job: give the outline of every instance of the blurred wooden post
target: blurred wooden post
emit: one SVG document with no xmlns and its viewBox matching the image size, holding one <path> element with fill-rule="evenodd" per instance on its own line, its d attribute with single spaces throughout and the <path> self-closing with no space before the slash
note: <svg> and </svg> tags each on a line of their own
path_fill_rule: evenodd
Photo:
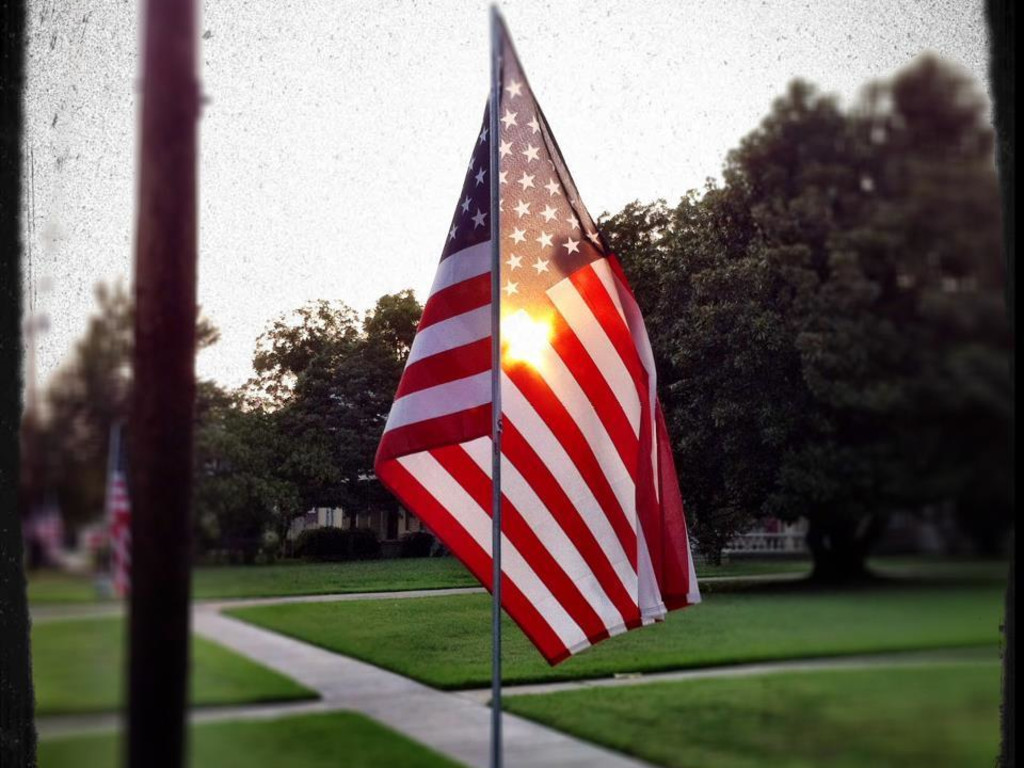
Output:
<svg viewBox="0 0 1024 768">
<path fill-rule="evenodd" d="M 178 768 L 185 763 L 186 721 L 189 664 L 190 530 L 196 305 L 196 140 L 199 105 L 196 60 L 195 6 L 192 0 L 146 0 L 144 7 L 144 38 L 136 245 L 134 375 L 128 444 L 132 511 L 131 542 L 130 649 L 128 705 L 128 764 L 134 768 Z"/>
</svg>

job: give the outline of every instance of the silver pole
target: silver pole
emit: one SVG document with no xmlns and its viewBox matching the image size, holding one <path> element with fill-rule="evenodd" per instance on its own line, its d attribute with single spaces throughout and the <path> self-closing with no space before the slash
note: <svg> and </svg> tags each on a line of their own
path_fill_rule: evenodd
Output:
<svg viewBox="0 0 1024 768">
<path fill-rule="evenodd" d="M 500 19 L 496 5 L 492 5 L 490 22 L 491 40 L 491 91 L 489 103 L 491 236 L 491 318 L 492 352 L 491 370 L 492 414 L 492 635 L 491 754 L 490 768 L 502 768 L 501 705 L 501 439 L 502 431 L 501 408 L 500 281 L 500 255 L 498 113 L 501 85 Z"/>
</svg>

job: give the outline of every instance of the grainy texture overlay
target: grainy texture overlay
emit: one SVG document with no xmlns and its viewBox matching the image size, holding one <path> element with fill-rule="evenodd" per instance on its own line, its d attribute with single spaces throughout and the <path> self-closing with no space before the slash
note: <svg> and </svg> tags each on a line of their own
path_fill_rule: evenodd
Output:
<svg viewBox="0 0 1024 768">
<path fill-rule="evenodd" d="M 448 227 L 487 93 L 487 1 L 245 3 L 229 0 L 200 7 L 198 66 L 204 100 L 200 128 L 198 303 L 223 335 L 196 361 L 199 374 L 235 386 L 248 378 L 255 339 L 269 321 L 311 299 L 336 298 L 365 311 L 383 294 L 413 287 L 424 301 Z M 519 54 L 590 213 L 615 212 L 634 199 L 674 201 L 720 173 L 725 153 L 768 112 L 791 78 L 801 77 L 850 104 L 867 80 L 889 76 L 927 49 L 955 63 L 984 84 L 988 60 L 982 0 L 822 0 L 816 3 L 652 0 L 646 2 L 505 0 L 500 7 L 516 38 Z M 41 384 L 66 355 L 94 309 L 93 284 L 130 277 L 140 75 L 138 2 L 95 4 L 87 0 L 32 0 L 28 22 L 25 175 L 35 181 L 29 221 L 33 274 L 25 274 L 26 292 L 50 318 L 51 328 L 37 340 Z"/>
</svg>

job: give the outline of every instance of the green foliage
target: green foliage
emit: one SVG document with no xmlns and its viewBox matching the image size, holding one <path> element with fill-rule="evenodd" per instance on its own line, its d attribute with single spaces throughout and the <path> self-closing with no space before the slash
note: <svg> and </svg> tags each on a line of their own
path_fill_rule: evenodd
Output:
<svg viewBox="0 0 1024 768">
<path fill-rule="evenodd" d="M 380 555 L 380 542 L 375 533 L 368 529 L 342 529 L 330 527 L 325 527 L 302 531 L 295 544 L 295 555 L 304 559 L 316 561 L 343 561 L 377 559 Z"/>
<path fill-rule="evenodd" d="M 42 423 L 30 425 L 26 433 L 26 457 L 41 464 L 33 482 L 36 488 L 26 489 L 30 497 L 54 488 L 66 521 L 73 527 L 93 521 L 101 514 L 105 497 L 107 456 L 111 426 L 128 418 L 131 389 L 131 370 L 134 345 L 134 301 L 121 283 L 111 286 L 101 284 L 96 287 L 97 310 L 67 363 L 56 373 L 47 388 Z M 218 340 L 220 332 L 206 319 L 197 318 L 197 349 L 208 347 Z"/>
<path fill-rule="evenodd" d="M 280 318 L 261 336 L 253 364 L 259 376 L 248 386 L 248 406 L 266 411 L 287 449 L 281 457 L 280 473 L 298 489 L 302 509 L 317 506 L 343 507 L 348 513 L 394 502 L 373 478 L 373 460 L 422 309 L 410 291 L 383 296 L 360 326 L 356 313 L 342 304 L 319 302 L 300 308 L 290 317 Z"/>
<path fill-rule="evenodd" d="M 266 532 L 274 531 L 276 541 L 283 539 L 291 519 L 301 512 L 299 490 L 279 469 L 291 449 L 275 427 L 273 416 L 260 409 L 249 410 L 242 408 L 239 399 L 208 383 L 201 389 L 196 428 L 195 543 L 200 553 L 216 549 L 237 553 L 245 563 L 251 563 L 264 545 Z"/>
<path fill-rule="evenodd" d="M 711 556 L 756 514 L 809 518 L 818 576 L 842 579 L 863 573 L 864 559 L 890 512 L 952 502 L 981 545 L 992 549 L 1009 523 L 1010 337 L 1003 301 L 998 190 L 983 100 L 973 83 L 940 61 L 926 56 L 888 82 L 873 83 L 849 112 L 804 82 L 794 82 L 761 124 L 728 157 L 721 185 L 709 181 L 701 195 L 693 191 L 676 206 L 632 204 L 603 225 L 646 313 L 689 516 L 702 549 Z"/>
</svg>

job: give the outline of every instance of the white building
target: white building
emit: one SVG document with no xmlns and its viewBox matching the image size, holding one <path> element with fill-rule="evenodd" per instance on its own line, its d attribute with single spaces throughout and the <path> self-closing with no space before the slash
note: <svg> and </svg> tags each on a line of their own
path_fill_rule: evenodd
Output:
<svg viewBox="0 0 1024 768">
<path fill-rule="evenodd" d="M 394 541 L 406 533 L 417 532 L 425 529 L 420 520 L 403 508 L 393 509 L 380 509 L 360 512 L 353 515 L 344 514 L 341 507 L 317 507 L 295 518 L 291 522 L 287 536 L 289 540 L 294 540 L 305 530 L 328 527 L 344 529 L 356 528 L 373 530 L 381 541 Z"/>
</svg>

